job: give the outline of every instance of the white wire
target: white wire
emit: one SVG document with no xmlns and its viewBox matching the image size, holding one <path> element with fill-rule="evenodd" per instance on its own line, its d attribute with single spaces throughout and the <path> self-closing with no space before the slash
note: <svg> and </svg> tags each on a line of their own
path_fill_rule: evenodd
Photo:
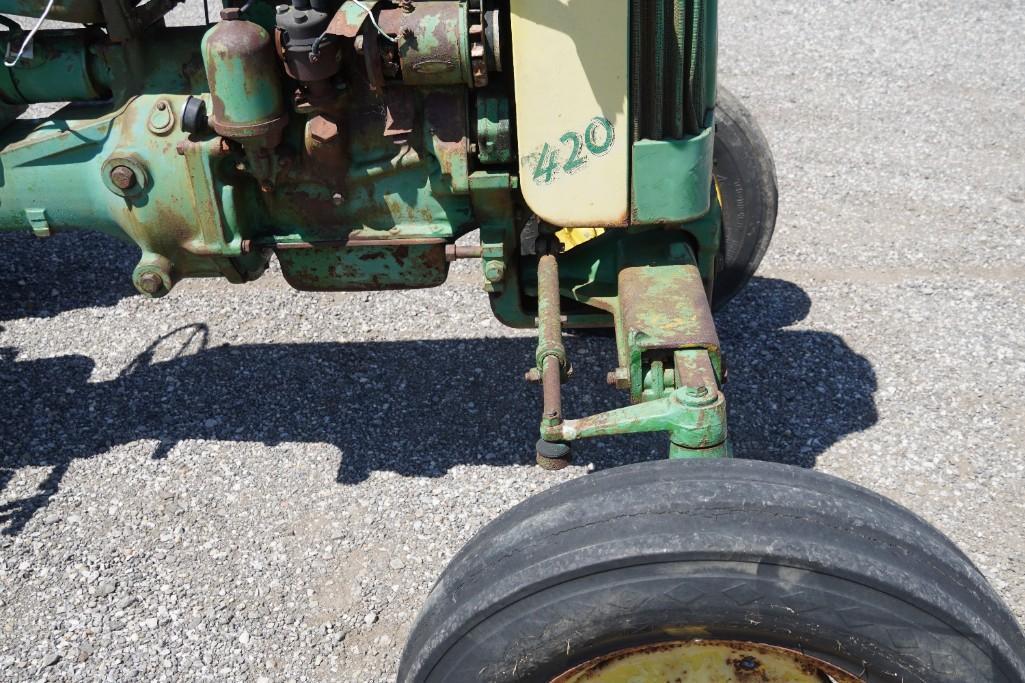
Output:
<svg viewBox="0 0 1025 683">
<path fill-rule="evenodd" d="M 371 8 L 367 7 L 361 0 L 352 0 L 352 2 L 364 10 L 367 14 L 370 20 L 381 36 L 394 43 L 398 43 L 398 40 L 389 35 L 382 29 L 373 15 Z"/>
<path fill-rule="evenodd" d="M 5 59 L 4 64 L 7 67 L 14 67 L 20 60 L 25 50 L 48 15 L 54 3 L 54 0 L 49 0 L 42 14 L 33 28 L 29 32 L 13 60 L 9 60 Z"/>
</svg>

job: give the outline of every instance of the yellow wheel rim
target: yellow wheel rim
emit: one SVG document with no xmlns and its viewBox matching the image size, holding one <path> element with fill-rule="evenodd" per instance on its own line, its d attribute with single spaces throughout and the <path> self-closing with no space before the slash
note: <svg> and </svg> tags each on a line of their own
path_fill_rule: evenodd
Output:
<svg viewBox="0 0 1025 683">
<path fill-rule="evenodd" d="M 665 643 L 622 650 L 590 661 L 554 679 L 553 683 L 688 683 L 860 683 L 861 679 L 820 660 L 793 650 L 767 645 L 734 641 L 691 641 Z"/>
</svg>

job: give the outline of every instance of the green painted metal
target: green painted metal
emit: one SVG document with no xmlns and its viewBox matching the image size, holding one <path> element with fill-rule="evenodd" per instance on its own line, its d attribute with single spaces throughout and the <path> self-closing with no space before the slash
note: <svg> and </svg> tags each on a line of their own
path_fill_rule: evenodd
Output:
<svg viewBox="0 0 1025 683">
<path fill-rule="evenodd" d="M 55 0 L 48 16 L 52 20 L 81 23 L 100 23 L 103 18 L 103 9 L 101 0 Z M 46 0 L 0 0 L 0 14 L 10 14 L 29 17 L 40 17 L 45 9 L 47 4 Z"/>
<path fill-rule="evenodd" d="M 633 146 L 631 156 L 631 219 L 633 224 L 680 223 L 694 220 L 708 212 L 714 144 L 715 71 L 717 56 L 717 0 L 655 0 L 651 2 L 636 2 L 631 6 L 632 52 L 631 114 L 633 122 Z"/>
<path fill-rule="evenodd" d="M 716 57 L 717 4 L 715 0 L 634 0 L 631 6 L 631 49 L 632 55 L 631 112 L 634 140 L 678 140 L 700 134 L 707 125 L 707 112 L 713 107 Z"/>
<path fill-rule="evenodd" d="M 413 3 L 407 11 L 403 12 L 398 41 L 399 56 L 403 71 L 403 82 L 409 85 L 424 86 L 473 84 L 471 65 L 468 26 L 467 7 L 466 3 L 448 2 Z"/>
<path fill-rule="evenodd" d="M 703 99 L 706 121 L 710 112 L 714 114 L 715 104 L 717 100 L 718 37 L 718 0 L 705 0 L 706 4 L 703 46 L 704 88 L 704 95 Z"/>
<path fill-rule="evenodd" d="M 632 222 L 642 224 L 687 222 L 703 216 L 710 209 L 714 139 L 714 128 L 708 127 L 699 135 L 683 140 L 642 140 L 635 143 L 632 149 Z"/>
<path fill-rule="evenodd" d="M 425 288 L 433 287 L 443 284 L 449 272 L 445 254 L 445 240 L 439 238 L 434 240 L 378 241 L 371 240 L 343 245 L 291 245 L 279 247 L 276 254 L 287 281 L 297 289 L 308 291 L 352 291 Z"/>
<path fill-rule="evenodd" d="M 609 376 L 610 382 L 631 392 L 632 406 L 577 420 L 552 419 L 546 414 L 542 419 L 541 436 L 549 442 L 567 442 L 592 437 L 645 432 L 669 432 L 671 457 L 724 457 L 729 455 L 724 397 L 721 392 L 724 375 L 720 346 L 711 313 L 706 287 L 694 252 L 681 231 L 651 230 L 633 236 L 611 231 L 619 256 L 602 276 L 606 284 L 593 289 L 588 297 L 579 289 L 574 294 L 597 307 L 606 307 L 614 318 L 620 367 Z M 546 322 L 550 296 L 539 296 L 539 336 L 535 370 L 543 376 L 546 362 L 555 358 L 566 368 L 570 363 L 560 340 L 551 333 L 557 326 Z M 573 251 L 559 259 L 572 266 Z M 594 242 L 610 240 L 604 235 Z M 610 284 L 614 270 L 616 286 Z"/>
<path fill-rule="evenodd" d="M 266 136 L 272 131 L 278 131 L 286 122 L 283 89 L 270 33 L 254 22 L 239 20 L 218 22 L 204 36 L 201 46 L 212 102 L 211 122 L 217 132 L 231 139 L 243 141 Z"/>
<path fill-rule="evenodd" d="M 57 3 L 57 9 L 101 19 L 107 27 L 39 32 L 32 56 L 0 74 L 0 230 L 28 230 L 39 236 L 86 227 L 136 244 L 141 252 L 131 280 L 146 297 L 165 296 L 183 278 L 217 276 L 239 283 L 259 278 L 275 255 L 287 280 L 300 290 L 325 291 L 429 287 L 444 283 L 449 267 L 446 248 L 474 229 L 481 234 L 481 282 L 499 319 L 515 327 L 540 327 L 535 374 L 568 377 L 570 364 L 560 338 L 562 326 L 613 327 L 619 360 L 609 379 L 630 394 L 632 406 L 572 421 L 546 414 L 542 438 L 567 442 L 596 436 L 656 431 L 669 433 L 672 457 L 728 456 L 721 355 L 707 306 L 719 250 L 721 211 L 711 185 L 716 9 L 715 0 L 662 0 L 642 7 L 658 34 L 638 40 L 660 51 L 636 65 L 631 110 L 643 118 L 634 142 L 632 227 L 610 230 L 559 255 L 557 287 L 540 296 L 537 257 L 522 238 L 530 213 L 519 192 L 512 75 L 477 71 L 500 54 L 479 55 L 482 31 L 471 32 L 467 2 L 345 4 L 331 24 L 340 67 L 317 82 L 297 82 L 283 67 L 273 41 L 274 9 L 258 2 L 244 18 L 230 10 L 216 26 L 172 29 L 154 23 L 172 0 L 152 0 L 137 8 L 127 0 L 103 0 L 91 3 Z M 27 102 L 73 101 L 45 120 L 13 120 Z M 183 128 L 183 111 L 202 102 L 210 118 Z M 35 14 L 43 3 L 0 1 L 0 6 Z M 665 87 L 651 89 L 635 81 L 652 72 Z M 397 44 L 368 24 L 367 7 Z M 370 87 L 371 77 L 384 78 L 383 87 Z"/>
<path fill-rule="evenodd" d="M 111 96 L 112 75 L 110 66 L 106 61 L 108 53 L 99 50 L 90 51 L 89 46 L 95 42 L 96 32 L 70 30 L 66 31 L 50 31 L 34 37 L 32 53 L 23 55 L 14 68 L 0 68 L 0 99 L 9 104 L 15 104 L 60 101 L 88 101 L 105 99 Z M 5 54 L 16 51 L 25 37 L 16 35 L 0 41 L 0 49 Z"/>
<path fill-rule="evenodd" d="M 477 156 L 480 162 L 486 165 L 495 165 L 510 164 L 514 158 L 512 143 L 512 130 L 510 118 L 511 107 L 508 97 L 501 93 L 488 93 L 477 96 L 476 117 Z"/>
<path fill-rule="evenodd" d="M 333 21 L 334 27 L 333 33 L 351 38 L 356 36 L 367 21 L 368 13 L 373 11 L 382 0 L 363 0 L 359 2 L 352 0 L 345 0 L 340 8 L 338 13 Z"/>
<path fill-rule="evenodd" d="M 726 439 L 726 409 L 723 395 L 718 391 L 705 393 L 693 388 L 680 388 L 667 397 L 614 410 L 581 419 L 564 420 L 557 425 L 542 428 L 542 438 L 552 442 L 571 442 L 586 438 L 656 432 L 667 432 L 672 445 L 670 456 L 676 458 L 703 457 L 727 457 L 729 452 Z"/>
</svg>

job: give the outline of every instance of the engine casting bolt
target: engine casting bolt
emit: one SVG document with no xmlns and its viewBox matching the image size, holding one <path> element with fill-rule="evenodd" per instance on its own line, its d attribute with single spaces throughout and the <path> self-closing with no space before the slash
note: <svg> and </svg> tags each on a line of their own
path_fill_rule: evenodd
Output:
<svg viewBox="0 0 1025 683">
<path fill-rule="evenodd" d="M 502 281 L 504 277 L 505 267 L 501 262 L 495 261 L 491 261 L 485 265 L 485 276 L 488 281 L 492 283 L 497 283 Z"/>
<path fill-rule="evenodd" d="M 138 285 L 141 290 L 147 294 L 151 295 L 155 295 L 159 293 L 163 287 L 163 281 L 157 273 L 152 272 L 148 272 L 141 275 L 138 281 Z"/>
<path fill-rule="evenodd" d="M 122 190 L 128 190 L 136 184 L 136 177 L 134 171 L 130 168 L 124 165 L 120 165 L 113 168 L 110 173 L 111 180 L 115 186 Z"/>
<path fill-rule="evenodd" d="M 332 203 L 336 206 L 341 206 L 344 201 L 343 195 L 339 193 L 335 193 L 332 197 Z"/>
</svg>

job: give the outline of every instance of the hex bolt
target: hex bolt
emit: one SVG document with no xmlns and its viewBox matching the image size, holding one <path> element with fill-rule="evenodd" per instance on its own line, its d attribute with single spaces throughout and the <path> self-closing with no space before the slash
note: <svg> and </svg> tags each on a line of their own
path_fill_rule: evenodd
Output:
<svg viewBox="0 0 1025 683">
<path fill-rule="evenodd" d="M 499 283 L 504 279 L 505 267 L 503 263 L 499 261 L 489 261 L 485 266 L 485 276 L 488 281 L 492 283 Z"/>
<path fill-rule="evenodd" d="M 607 374 L 607 383 L 619 389 L 630 389 L 630 374 L 628 370 L 624 368 L 619 368 Z"/>
<path fill-rule="evenodd" d="M 147 294 L 152 295 L 158 294 L 163 288 L 164 284 L 162 279 L 156 272 L 146 272 L 141 275 L 138 280 L 138 285 L 141 290 Z"/>
<path fill-rule="evenodd" d="M 532 368 L 526 372 L 524 378 L 528 382 L 533 383 L 537 383 L 541 382 L 542 378 L 540 371 L 536 368 Z"/>
<path fill-rule="evenodd" d="M 115 186 L 122 190 L 128 190 L 136 184 L 136 179 L 135 172 L 127 166 L 119 165 L 113 168 L 110 173 L 111 180 Z"/>
<path fill-rule="evenodd" d="M 708 386 L 687 386 L 683 388 L 683 403 L 688 406 L 693 407 L 702 407 L 709 406 L 715 403 L 719 397 L 717 391 L 710 390 Z"/>
</svg>

